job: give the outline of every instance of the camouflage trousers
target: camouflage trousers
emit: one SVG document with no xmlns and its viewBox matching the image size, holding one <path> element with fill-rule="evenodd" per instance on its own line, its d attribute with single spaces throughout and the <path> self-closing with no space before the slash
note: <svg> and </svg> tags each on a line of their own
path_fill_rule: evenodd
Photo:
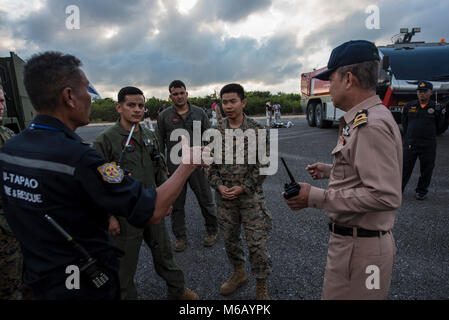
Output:
<svg viewBox="0 0 449 320">
<path fill-rule="evenodd" d="M 251 265 L 251 271 L 254 278 L 259 279 L 265 279 L 271 272 L 271 260 L 267 246 L 269 233 L 271 229 L 271 216 L 265 205 L 264 201 L 257 198 L 244 196 L 234 200 L 223 200 L 217 191 L 216 195 L 218 223 L 221 232 L 223 236 L 226 252 L 229 260 L 232 265 L 237 266 L 243 265 L 245 261 L 244 254 L 242 247 L 241 228 L 243 223 L 249 254 L 249 258 Z"/>
<path fill-rule="evenodd" d="M 22 271 L 22 265 L 23 261 L 20 248 L 20 244 L 13 234 L 8 225 L 4 216 L 0 214 L 0 300 L 16 300 L 21 299 Z"/>
</svg>

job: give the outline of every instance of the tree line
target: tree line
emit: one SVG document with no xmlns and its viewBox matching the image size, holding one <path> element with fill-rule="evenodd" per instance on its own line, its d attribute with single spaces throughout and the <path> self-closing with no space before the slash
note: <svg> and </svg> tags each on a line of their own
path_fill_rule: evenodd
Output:
<svg viewBox="0 0 449 320">
<path fill-rule="evenodd" d="M 268 91 L 246 91 L 247 104 L 244 111 L 248 115 L 252 116 L 261 115 L 265 115 L 265 103 L 270 100 L 272 105 L 277 104 L 281 104 L 281 114 L 302 114 L 303 112 L 300 101 L 300 94 L 279 92 L 275 94 L 272 94 Z M 116 101 L 110 98 L 106 98 L 104 99 L 99 99 L 93 102 L 90 119 L 91 122 L 113 122 L 117 120 L 118 116 L 115 107 Z M 215 93 L 201 97 L 190 97 L 189 95 L 188 101 L 192 104 L 196 105 L 206 110 L 211 108 L 214 101 L 221 102 Z M 169 100 L 161 99 L 154 97 L 147 99 L 145 107 L 149 109 L 151 119 L 156 119 L 158 110 L 165 103 L 167 107 L 173 103 Z"/>
</svg>

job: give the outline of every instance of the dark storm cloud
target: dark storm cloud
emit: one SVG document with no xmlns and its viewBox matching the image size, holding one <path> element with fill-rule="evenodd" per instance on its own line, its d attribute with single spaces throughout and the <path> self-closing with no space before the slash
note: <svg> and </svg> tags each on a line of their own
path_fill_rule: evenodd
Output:
<svg viewBox="0 0 449 320">
<path fill-rule="evenodd" d="M 192 86 L 201 86 L 216 82 L 241 81 L 253 80 L 269 84 L 281 82 L 297 73 L 300 66 L 292 54 L 295 50 L 295 37 L 291 34 L 282 34 L 259 42 L 248 37 L 222 39 L 221 34 L 199 30 L 200 25 L 218 20 L 235 21 L 241 20 L 252 13 L 265 9 L 271 5 L 271 0 L 229 1 L 214 1 L 200 0 L 189 15 L 181 15 L 175 8 L 177 4 L 175 0 L 162 1 L 165 8 L 161 11 L 156 1 L 96 1 L 48 0 L 45 7 L 20 21 L 14 29 L 16 38 L 26 39 L 44 50 L 59 50 L 72 53 L 79 57 L 83 62 L 87 73 L 93 83 L 113 84 L 118 86 L 126 84 L 164 86 L 176 78 L 182 78 Z M 80 8 L 81 30 L 66 30 L 65 25 L 66 16 L 65 9 L 69 5 L 76 5 Z M 106 41 L 100 31 L 105 28 L 116 28 L 118 34 Z M 156 28 L 160 32 L 156 35 L 152 35 Z"/>
<path fill-rule="evenodd" d="M 210 19 L 217 19 L 225 21 L 235 22 L 242 20 L 246 18 L 251 14 L 269 8 L 273 2 L 270 0 L 238 0 L 216 1 L 210 1 L 204 0 L 198 2 L 194 9 L 195 12 L 199 12 L 204 15 Z"/>
<path fill-rule="evenodd" d="M 269 85 L 278 84 L 288 79 L 295 79 L 310 66 L 303 66 L 298 58 L 322 52 L 323 41 L 332 47 L 351 39 L 365 39 L 378 42 L 380 38 L 386 42 L 402 27 L 422 26 L 424 33 L 415 38 L 437 41 L 442 37 L 448 38 L 449 27 L 445 16 L 449 9 L 449 3 L 444 0 L 412 4 L 408 1 L 393 1 L 380 3 L 380 30 L 370 30 L 365 27 L 365 21 L 368 15 L 363 11 L 355 12 L 341 22 L 334 22 L 332 16 L 324 17 L 329 23 L 309 34 L 302 45 L 298 47 L 295 30 L 277 32 L 272 36 L 256 40 L 249 35 L 237 38 L 224 37 L 221 31 L 203 27 L 222 22 L 244 21 L 250 15 L 267 9 L 273 4 L 268 0 L 239 1 L 235 0 L 221 1 L 200 0 L 185 16 L 176 10 L 177 2 L 173 0 L 156 1 L 134 0 L 130 1 L 108 0 L 96 1 L 48 0 L 44 7 L 19 20 L 0 19 L 0 29 L 9 28 L 15 37 L 26 41 L 27 47 L 17 52 L 24 58 L 28 58 L 37 46 L 40 51 L 55 50 L 72 53 L 80 58 L 91 81 L 96 85 L 119 87 L 126 85 L 149 86 L 166 86 L 172 79 L 184 79 L 189 86 L 198 86 L 235 81 L 244 83 L 249 81 Z M 76 5 L 80 8 L 81 30 L 66 30 L 65 25 L 67 16 L 64 9 L 69 5 Z M 104 32 L 115 29 L 116 35 L 106 40 Z M 329 3 L 329 14 L 334 10 Z M 6 17 L 0 10 L 0 18 Z"/>
</svg>

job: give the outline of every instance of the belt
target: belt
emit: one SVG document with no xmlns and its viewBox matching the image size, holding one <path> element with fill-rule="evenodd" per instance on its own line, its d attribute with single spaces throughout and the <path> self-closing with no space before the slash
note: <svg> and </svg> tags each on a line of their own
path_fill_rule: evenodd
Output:
<svg viewBox="0 0 449 320">
<path fill-rule="evenodd" d="M 329 230 L 334 233 L 337 234 L 345 236 L 353 236 L 353 230 L 354 228 L 345 227 L 337 225 L 333 223 L 329 223 Z M 369 230 L 361 228 L 356 228 L 357 232 L 357 237 L 379 237 L 383 235 L 391 231 L 379 231 Z"/>
</svg>

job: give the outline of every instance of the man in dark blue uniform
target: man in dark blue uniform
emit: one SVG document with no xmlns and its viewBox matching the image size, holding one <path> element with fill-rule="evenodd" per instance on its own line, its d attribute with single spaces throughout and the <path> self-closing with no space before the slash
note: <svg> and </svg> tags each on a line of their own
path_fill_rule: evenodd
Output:
<svg viewBox="0 0 449 320">
<path fill-rule="evenodd" d="M 420 176 L 416 190 L 415 198 L 418 200 L 424 200 L 427 196 L 428 191 L 435 162 L 436 152 L 436 136 L 441 133 L 447 128 L 445 121 L 445 116 L 443 111 L 437 108 L 434 102 L 430 100 L 432 93 L 433 86 L 430 82 L 424 81 L 419 81 L 417 91 L 418 100 L 413 101 L 404 106 L 402 114 L 402 121 L 404 137 L 403 140 L 403 169 L 402 192 L 404 190 L 413 170 L 417 158 L 419 158 L 420 164 Z"/>
<path fill-rule="evenodd" d="M 24 70 L 24 83 L 31 101 L 38 114 L 28 129 L 6 142 L 0 154 L 1 185 L 3 204 L 7 221 L 22 246 L 24 259 L 24 281 L 31 286 L 36 299 L 115 299 L 119 293 L 118 271 L 120 254 L 108 233 L 108 213 L 126 217 L 130 224 L 142 228 L 148 223 L 157 224 L 164 217 L 179 194 L 188 177 L 199 165 L 181 164 L 176 172 L 166 182 L 156 189 L 144 189 L 141 183 L 124 174 L 123 170 L 113 162 L 108 163 L 74 132 L 78 127 L 88 124 L 92 99 L 88 92 L 89 82 L 80 67 L 81 63 L 76 57 L 55 52 L 48 52 L 31 57 Z M 85 258 L 43 216 L 48 215 L 65 230 L 98 262 L 97 266 L 109 280 L 98 288 L 82 270 L 78 287 L 69 281 L 74 266 L 80 268 L 87 263 Z M 183 160 L 193 154 L 194 149 L 188 147 L 184 138 Z"/>
</svg>

